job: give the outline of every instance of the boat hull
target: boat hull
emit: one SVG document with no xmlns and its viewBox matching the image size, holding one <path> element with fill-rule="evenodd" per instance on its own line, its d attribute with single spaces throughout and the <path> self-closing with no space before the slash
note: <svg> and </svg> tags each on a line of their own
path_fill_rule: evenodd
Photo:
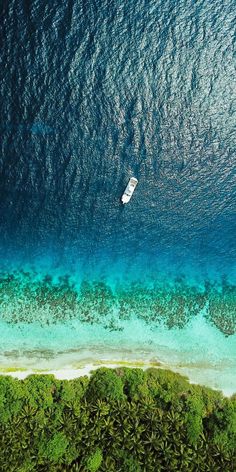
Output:
<svg viewBox="0 0 236 472">
<path fill-rule="evenodd" d="M 124 204 L 127 204 L 130 200 L 138 183 L 138 181 L 135 177 L 131 177 L 129 181 L 121 198 L 121 202 Z"/>
</svg>

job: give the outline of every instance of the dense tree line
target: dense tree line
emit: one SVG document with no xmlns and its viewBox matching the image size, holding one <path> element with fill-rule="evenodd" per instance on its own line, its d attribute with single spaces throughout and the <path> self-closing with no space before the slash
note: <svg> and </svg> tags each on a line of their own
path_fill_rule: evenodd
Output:
<svg viewBox="0 0 236 472">
<path fill-rule="evenodd" d="M 186 378 L 169 371 L 153 368 L 148 370 L 121 368 L 116 370 L 101 368 L 88 377 L 60 381 L 49 375 L 32 375 L 23 380 L 16 380 L 9 376 L 0 376 L 0 471 L 5 472 L 49 471 L 120 472 L 198 471 L 223 472 L 236 471 L 236 396 L 226 398 L 219 392 L 196 385 L 190 385 Z"/>
</svg>

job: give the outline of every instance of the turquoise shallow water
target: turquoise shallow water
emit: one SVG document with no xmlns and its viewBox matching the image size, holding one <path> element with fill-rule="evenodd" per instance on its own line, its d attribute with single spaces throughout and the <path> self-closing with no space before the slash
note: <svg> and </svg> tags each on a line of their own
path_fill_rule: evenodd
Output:
<svg viewBox="0 0 236 472">
<path fill-rule="evenodd" d="M 64 320 L 59 319 L 57 308 L 48 307 L 38 308 L 32 303 L 27 307 L 18 305 L 14 311 L 12 306 L 6 312 L 6 319 L 0 322 L 1 338 L 0 371 L 4 372 L 15 371 L 15 375 L 21 375 L 19 369 L 26 369 L 26 372 L 51 371 L 62 377 L 67 377 L 80 375 L 80 370 L 83 366 L 110 363 L 129 362 L 134 365 L 138 362 L 155 364 L 175 370 L 189 377 L 192 382 L 196 382 L 223 390 L 228 396 L 236 390 L 235 376 L 236 364 L 236 333 L 227 337 L 215 324 L 209 321 L 204 309 L 199 313 L 185 318 L 178 316 L 170 316 L 170 304 L 164 300 L 167 315 L 163 322 L 151 316 L 149 304 L 147 301 L 140 304 L 138 310 L 134 309 L 124 313 L 122 304 L 115 308 L 110 315 L 106 312 L 104 305 L 91 310 L 83 309 L 74 313 L 66 310 L 60 301 L 60 311 L 64 309 Z M 15 315 L 21 319 L 14 319 Z M 10 316 L 10 322 L 6 320 Z M 171 321 L 171 327 L 167 324 Z M 141 292 L 143 298 L 143 287 Z M 103 312 L 101 316 L 101 307 Z"/>
<path fill-rule="evenodd" d="M 81 279 L 82 272 L 63 273 L 58 266 L 56 270 L 49 272 L 41 267 L 41 271 L 29 267 L 24 269 L 14 269 L 10 272 L 2 272 L 0 282 L 0 306 L 2 319 L 8 323 L 17 325 L 21 323 L 39 323 L 42 327 L 48 324 L 66 323 L 72 320 L 78 320 L 83 323 L 101 325 L 111 332 L 124 329 L 122 323 L 134 317 L 143 321 L 154 329 L 162 325 L 169 329 L 176 327 L 181 328 L 185 327 L 190 320 L 203 314 L 208 323 L 214 324 L 226 337 L 235 334 L 236 324 L 235 302 L 236 298 L 236 288 L 234 283 L 226 276 L 219 278 L 199 278 L 192 274 L 169 272 L 169 273 L 146 271 L 145 276 L 137 271 L 134 278 L 134 272 L 129 273 L 129 264 L 121 270 L 121 264 L 109 278 L 106 272 L 98 274 L 94 271 Z"/>
<path fill-rule="evenodd" d="M 126 360 L 147 362 L 154 361 L 187 374 L 192 381 L 197 381 L 232 393 L 236 387 L 234 382 L 236 365 L 235 300 L 235 285 L 225 278 L 208 279 L 192 278 L 169 273 L 168 277 L 161 272 L 141 278 L 138 272 L 135 277 L 124 278 L 123 272 L 115 272 L 116 276 L 110 279 L 104 274 L 97 279 L 89 278 L 82 280 L 75 273 L 68 275 L 57 268 L 50 273 L 42 265 L 40 271 L 25 266 L 24 271 L 16 268 L 9 273 L 2 273 L 0 281 L 1 336 L 1 363 L 4 367 L 36 369 L 59 369 L 70 368 L 81 363 L 92 363 L 104 359 L 110 361 Z M 45 366 L 45 358 L 50 363 Z M 69 354 L 69 360 L 63 358 Z"/>
</svg>

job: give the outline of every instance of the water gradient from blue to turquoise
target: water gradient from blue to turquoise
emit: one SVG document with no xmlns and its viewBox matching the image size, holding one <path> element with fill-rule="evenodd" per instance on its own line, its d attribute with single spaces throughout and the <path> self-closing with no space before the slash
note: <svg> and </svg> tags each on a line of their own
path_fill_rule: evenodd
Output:
<svg viewBox="0 0 236 472">
<path fill-rule="evenodd" d="M 78 286 L 82 280 L 104 282 L 114 291 L 117 284 L 126 287 L 135 282 L 149 288 L 156 281 L 180 291 L 180 280 L 184 281 L 182 292 L 188 286 L 195 286 L 200 294 L 209 283 L 217 285 L 218 294 L 222 294 L 227 284 L 227 295 L 213 297 L 218 328 L 224 322 L 222 305 L 230 303 L 230 318 L 231 334 L 235 331 L 236 235 L 236 93 L 235 56 L 236 46 L 235 0 L 216 1 L 170 0 L 108 1 L 104 0 L 53 2 L 34 0 L 29 3 L 14 0 L 1 6 L 1 33 L 3 41 L 0 72 L 1 107 L 0 128 L 1 149 L 0 166 L 0 261 L 4 281 L 15 271 L 31 272 L 39 278 L 69 276 Z M 120 204 L 120 197 L 131 175 L 140 180 L 131 202 L 125 207 Z M 15 290 L 9 314 L 1 310 L 3 320 L 19 319 L 13 312 L 20 309 Z"/>
</svg>

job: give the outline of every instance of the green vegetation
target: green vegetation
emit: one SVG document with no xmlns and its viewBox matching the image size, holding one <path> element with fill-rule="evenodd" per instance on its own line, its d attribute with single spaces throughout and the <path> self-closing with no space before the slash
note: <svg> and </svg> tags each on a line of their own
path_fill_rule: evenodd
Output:
<svg viewBox="0 0 236 472">
<path fill-rule="evenodd" d="M 0 472 L 63 472 L 136 472 L 187 471 L 232 472 L 236 470 L 236 396 L 226 398 L 219 392 L 196 385 L 190 385 L 186 378 L 172 372 L 153 368 L 146 371 L 122 367 L 114 370 L 105 368 L 98 369 L 89 377 L 83 377 L 69 381 L 56 380 L 52 375 L 33 375 L 23 380 L 17 380 L 7 376 L 0 376 Z"/>
</svg>

